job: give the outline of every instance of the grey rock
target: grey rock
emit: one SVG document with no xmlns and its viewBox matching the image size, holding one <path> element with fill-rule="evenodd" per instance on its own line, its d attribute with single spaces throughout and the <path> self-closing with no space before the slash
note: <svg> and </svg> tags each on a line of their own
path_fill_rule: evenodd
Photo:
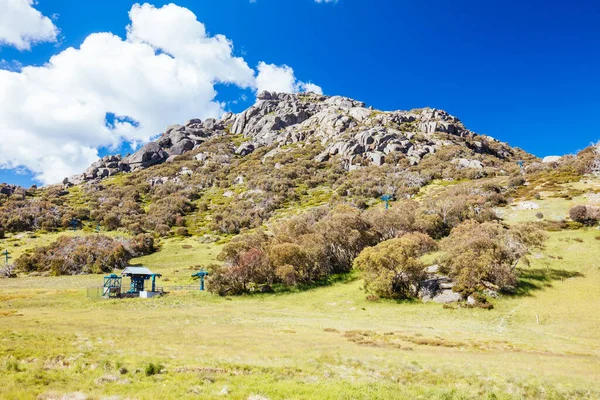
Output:
<svg viewBox="0 0 600 400">
<path fill-rule="evenodd" d="M 234 117 L 235 114 L 234 114 L 230 112 L 227 112 L 222 116 L 221 121 L 226 122 L 227 122 Z"/>
<path fill-rule="evenodd" d="M 371 160 L 372 164 L 376 165 L 377 166 L 382 166 L 385 162 L 385 158 L 383 153 L 377 152 L 370 152 L 372 153 L 367 153 L 367 155 Z"/>
<path fill-rule="evenodd" d="M 442 292 L 436 295 L 433 299 L 434 302 L 442 304 L 446 304 L 458 302 L 462 300 L 462 298 L 460 294 L 452 291 L 453 290 L 443 290 Z"/>
<path fill-rule="evenodd" d="M 178 142 L 166 151 L 170 155 L 181 155 L 188 151 L 192 150 L 194 147 L 194 142 L 188 139 L 185 139 Z"/>
<path fill-rule="evenodd" d="M 455 159 L 451 161 L 453 164 L 457 164 L 459 168 L 465 168 L 482 169 L 484 166 L 482 162 L 477 160 L 471 160 L 463 158 L 459 158 L 461 159 Z"/>
<path fill-rule="evenodd" d="M 208 153 L 202 152 L 204 153 L 199 153 L 195 156 L 194 157 L 195 160 L 202 162 L 206 161 L 208 158 Z"/>
<path fill-rule="evenodd" d="M 152 142 L 145 145 L 140 149 L 133 154 L 123 159 L 123 163 L 129 165 L 132 169 L 139 168 L 146 168 L 150 166 L 164 162 L 170 156 L 156 143 Z"/>
<path fill-rule="evenodd" d="M 439 293 L 440 289 L 440 281 L 436 278 L 431 278 L 433 279 L 428 279 L 424 281 L 420 281 L 419 287 L 420 285 L 419 296 L 424 302 L 431 301 Z"/>
<path fill-rule="evenodd" d="M 188 120 L 185 124 L 186 128 L 187 126 L 196 125 L 200 125 L 202 124 L 202 120 L 197 118 L 195 118 Z"/>
<path fill-rule="evenodd" d="M 178 175 L 183 176 L 191 176 L 193 175 L 193 171 L 186 167 L 184 167 L 179 171 Z"/>
<path fill-rule="evenodd" d="M 167 136 L 170 132 L 180 130 L 178 129 L 184 128 L 184 127 L 178 124 L 172 124 L 174 125 L 170 125 L 165 129 L 165 133 Z"/>
<path fill-rule="evenodd" d="M 329 160 L 330 156 L 329 152 L 327 151 L 325 151 L 316 156 L 315 159 L 316 162 L 325 162 Z"/>
<path fill-rule="evenodd" d="M 269 100 L 273 98 L 272 94 L 268 91 L 263 91 L 257 95 L 257 99 L 260 100 Z"/>
<path fill-rule="evenodd" d="M 217 123 L 217 122 L 215 119 L 211 118 L 204 120 L 204 127 L 209 130 L 213 130 L 215 127 Z"/>
<path fill-rule="evenodd" d="M 235 150 L 235 154 L 242 156 L 244 156 L 253 153 L 256 148 L 256 144 L 251 142 L 245 142 L 247 143 L 243 143 Z"/>
<path fill-rule="evenodd" d="M 437 274 L 439 270 L 440 266 L 436 264 L 434 265 L 432 265 L 425 268 L 425 272 L 428 274 Z"/>
</svg>

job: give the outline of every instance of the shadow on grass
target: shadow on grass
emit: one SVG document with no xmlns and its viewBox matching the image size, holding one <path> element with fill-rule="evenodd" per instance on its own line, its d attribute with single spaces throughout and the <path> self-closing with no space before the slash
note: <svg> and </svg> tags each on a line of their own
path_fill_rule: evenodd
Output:
<svg viewBox="0 0 600 400">
<path fill-rule="evenodd" d="M 332 275 L 324 279 L 311 284 L 299 285 L 292 287 L 278 284 L 273 286 L 271 291 L 264 292 L 258 291 L 244 294 L 244 296 L 252 296 L 250 297 L 278 294 L 287 294 L 305 292 L 325 287 L 331 286 L 335 284 L 342 283 L 342 284 L 356 281 L 360 278 L 358 274 L 351 272 L 345 273 Z"/>
<path fill-rule="evenodd" d="M 575 271 L 570 271 L 547 268 L 537 268 L 533 269 L 519 269 L 519 284 L 512 296 L 532 296 L 531 292 L 552 287 L 552 282 L 571 278 L 584 277 L 582 273 Z"/>
</svg>

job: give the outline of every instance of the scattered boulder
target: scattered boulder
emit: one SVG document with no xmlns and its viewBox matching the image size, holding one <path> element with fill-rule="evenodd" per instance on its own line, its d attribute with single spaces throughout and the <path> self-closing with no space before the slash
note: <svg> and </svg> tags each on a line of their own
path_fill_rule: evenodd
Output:
<svg viewBox="0 0 600 400">
<path fill-rule="evenodd" d="M 245 142 L 247 143 L 242 143 L 235 151 L 235 155 L 245 156 L 252 153 L 256 148 L 256 147 L 255 143 L 251 142 Z"/>
<path fill-rule="evenodd" d="M 458 302 L 462 300 L 462 296 L 458 293 L 454 292 L 451 290 L 443 290 L 433 298 L 434 302 L 442 304 L 446 304 Z"/>
</svg>

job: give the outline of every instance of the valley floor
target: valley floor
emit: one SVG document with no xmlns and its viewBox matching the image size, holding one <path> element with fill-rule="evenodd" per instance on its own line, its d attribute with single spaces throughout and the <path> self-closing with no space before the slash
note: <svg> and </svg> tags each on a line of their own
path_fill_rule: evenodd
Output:
<svg viewBox="0 0 600 400">
<path fill-rule="evenodd" d="M 300 293 L 223 298 L 200 292 L 173 292 L 162 298 L 149 299 L 109 300 L 87 298 L 85 287 L 101 285 L 103 276 L 35 277 L 0 280 L 0 399 L 103 398 L 303 399 L 441 399 L 600 398 L 600 242 L 596 228 L 551 233 L 545 252 L 533 255 L 531 265 L 523 268 L 524 283 L 519 295 L 494 300 L 495 309 L 446 309 L 437 304 L 374 302 L 365 301 L 361 280 L 349 277 L 346 281 Z M 216 256 L 219 248 L 190 239 L 165 241 L 162 252 L 137 260 L 167 278 L 160 285 L 191 284 L 192 263 L 205 264 Z M 163 367 L 162 373 L 152 374 L 151 363 Z"/>
</svg>

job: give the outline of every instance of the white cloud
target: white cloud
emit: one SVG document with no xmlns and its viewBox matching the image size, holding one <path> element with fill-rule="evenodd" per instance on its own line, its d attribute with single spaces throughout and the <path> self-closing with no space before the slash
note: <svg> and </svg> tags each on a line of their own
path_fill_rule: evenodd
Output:
<svg viewBox="0 0 600 400">
<path fill-rule="evenodd" d="M 337 0 L 315 0 L 316 3 L 336 3 L 339 1 Z"/>
<path fill-rule="evenodd" d="M 322 94 L 322 88 L 312 83 L 305 83 L 296 79 L 293 69 L 286 65 L 279 66 L 272 64 L 268 64 L 264 62 L 260 62 L 258 66 L 258 74 L 256 80 L 256 85 L 258 92 L 265 90 L 269 91 L 291 93 L 310 91 L 317 93 Z"/>
<path fill-rule="evenodd" d="M 43 66 L 27 66 L 18 71 L 0 69 L 0 144 L 0 168 L 28 168 L 42 184 L 55 183 L 70 175 L 82 172 L 98 158 L 98 147 L 117 147 L 124 142 L 137 143 L 145 142 L 164 130 L 167 125 L 195 117 L 204 118 L 221 116 L 224 104 L 216 100 L 215 83 L 233 84 L 241 88 L 259 89 L 266 75 L 255 77 L 255 73 L 242 58 L 233 56 L 233 44 L 223 35 L 208 36 L 204 26 L 190 10 L 171 4 L 158 8 L 147 4 L 141 5 L 135 4 L 129 12 L 130 22 L 125 40 L 110 33 L 95 33 L 88 36 L 78 48 L 69 48 L 54 56 Z M 296 81 L 292 68 L 283 66 L 284 75 L 290 79 L 291 91 L 305 90 L 314 85 Z M 107 124 L 107 113 L 118 117 L 113 124 Z"/>
<path fill-rule="evenodd" d="M 59 31 L 58 29 L 49 18 L 43 15 L 33 7 L 35 1 L 31 0 L 0 0 L 0 45 L 3 44 L 13 46 L 20 50 L 29 50 L 32 44 L 40 42 L 55 42 Z"/>
<path fill-rule="evenodd" d="M 319 86 L 315 84 L 309 82 L 309 83 L 300 82 L 299 85 L 299 91 L 304 92 L 312 92 L 318 94 L 323 94 L 322 88 Z"/>
</svg>

